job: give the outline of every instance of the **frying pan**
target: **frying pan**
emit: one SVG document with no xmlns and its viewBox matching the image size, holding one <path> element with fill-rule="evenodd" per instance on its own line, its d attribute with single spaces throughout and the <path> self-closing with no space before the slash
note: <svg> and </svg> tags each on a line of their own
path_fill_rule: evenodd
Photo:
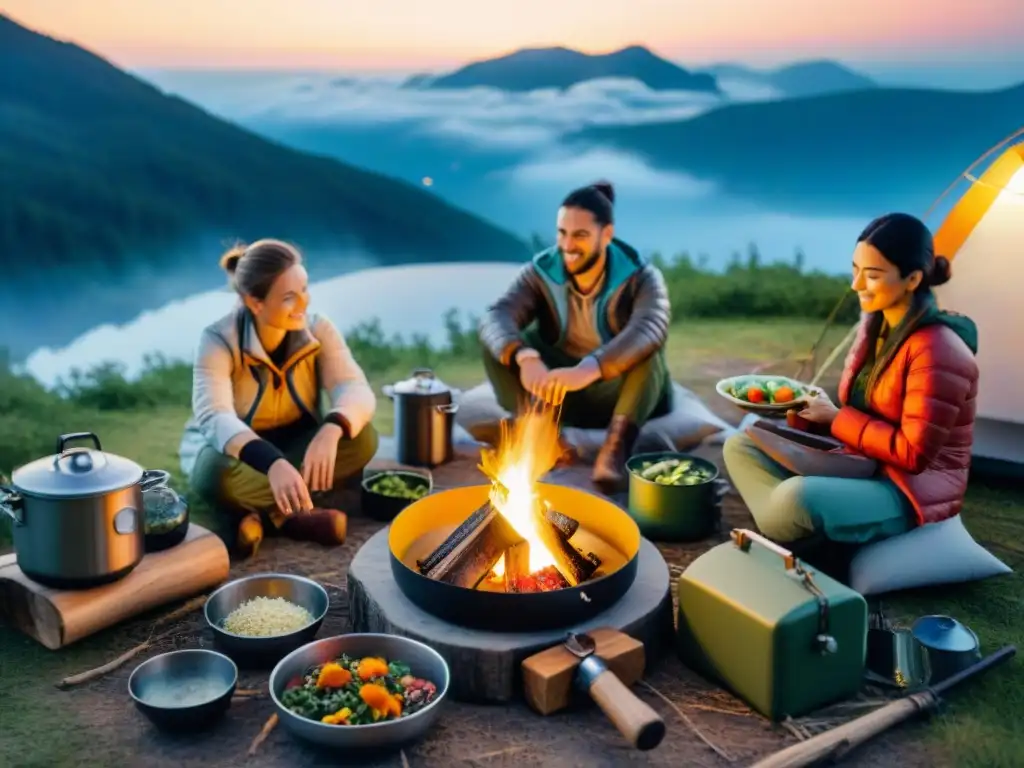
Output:
<svg viewBox="0 0 1024 768">
<path fill-rule="evenodd" d="M 506 593 L 463 588 L 428 578 L 418 571 L 415 560 L 428 554 L 417 542 L 432 531 L 436 537 L 435 545 L 487 501 L 491 485 L 475 485 L 436 492 L 407 506 L 392 522 L 389 533 L 389 546 L 392 572 L 400 590 L 416 605 L 445 620 L 462 626 L 493 631 L 526 632 L 561 628 L 581 623 L 600 613 L 623 597 L 632 585 L 637 573 L 641 535 L 638 526 L 627 513 L 609 500 L 579 489 L 541 483 L 538 490 L 554 509 L 579 521 L 580 529 L 571 541 L 587 551 L 583 541 L 585 533 L 594 535 L 617 552 L 617 557 L 602 557 L 601 575 L 574 587 L 540 593 Z"/>
</svg>

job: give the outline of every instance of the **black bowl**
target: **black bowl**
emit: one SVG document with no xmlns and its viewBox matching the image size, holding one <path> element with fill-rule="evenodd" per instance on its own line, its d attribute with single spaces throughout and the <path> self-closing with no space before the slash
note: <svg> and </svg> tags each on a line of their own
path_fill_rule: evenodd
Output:
<svg viewBox="0 0 1024 768">
<path fill-rule="evenodd" d="M 373 491 L 371 487 L 375 481 L 385 476 L 399 476 L 409 485 L 426 488 L 428 496 L 433 490 L 432 474 L 428 471 L 404 469 L 376 471 L 368 475 L 361 482 L 361 504 L 364 514 L 373 519 L 383 522 L 389 522 L 417 499 L 410 499 L 391 496 Z"/>
<path fill-rule="evenodd" d="M 169 731 L 193 731 L 209 727 L 219 721 L 228 710 L 237 685 L 238 669 L 231 659 L 217 652 L 200 649 L 191 649 L 165 653 L 150 659 L 138 666 L 129 678 L 128 691 L 137 708 L 157 726 Z"/>
</svg>

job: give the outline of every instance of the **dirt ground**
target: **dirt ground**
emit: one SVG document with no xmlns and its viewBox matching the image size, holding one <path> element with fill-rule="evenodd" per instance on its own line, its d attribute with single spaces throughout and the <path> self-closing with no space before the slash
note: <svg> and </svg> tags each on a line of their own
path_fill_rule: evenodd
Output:
<svg viewBox="0 0 1024 768">
<path fill-rule="evenodd" d="M 852 703 L 786 727 L 769 723 L 738 700 L 689 671 L 673 656 L 650 660 L 648 674 L 636 692 L 664 717 L 669 731 L 659 748 L 644 754 L 631 749 L 600 711 L 592 707 L 544 718 L 536 715 L 522 703 L 500 706 L 476 706 L 450 702 L 439 727 L 428 738 L 398 754 L 379 755 L 363 764 L 417 768 L 432 766 L 542 766 L 546 768 L 622 766 L 745 766 L 800 739 L 871 709 Z M 162 735 L 134 709 L 125 692 L 130 671 L 144 659 L 173 648 L 212 647 L 212 639 L 199 611 L 177 625 L 174 634 L 107 676 L 64 692 L 41 680 L 54 712 L 71 708 L 90 729 L 87 749 L 78 755 L 74 765 L 161 768 L 251 766 L 255 767 L 353 765 L 351 756 L 314 751 L 277 727 L 252 757 L 246 756 L 250 744 L 274 709 L 269 698 L 236 700 L 224 721 L 207 733 L 178 738 Z M 266 541 L 257 559 L 233 564 L 232 578 L 254 572 L 278 571 L 312 576 L 329 588 L 331 608 L 319 638 L 351 631 L 345 587 L 347 565 L 357 550 L 382 525 L 351 515 L 348 543 L 333 550 L 281 540 Z M 924 748 L 922 726 L 909 724 L 847 757 L 845 765 L 916 767 L 944 765 L 941 757 Z M 150 636 L 153 615 L 112 631 L 107 658 L 113 658 Z M 706 541 L 691 545 L 660 545 L 674 575 L 717 541 Z M 723 503 L 723 531 L 753 523 L 738 497 L 730 491 Z M 460 484 L 472 476 L 473 459 L 467 457 L 435 473 L 438 486 Z M 268 673 L 242 671 L 239 689 L 266 689 Z M 703 447 L 699 452 L 721 465 L 719 447 Z M 587 477 L 585 468 L 570 469 L 569 483 Z M 721 414 L 735 422 L 735 413 Z"/>
</svg>

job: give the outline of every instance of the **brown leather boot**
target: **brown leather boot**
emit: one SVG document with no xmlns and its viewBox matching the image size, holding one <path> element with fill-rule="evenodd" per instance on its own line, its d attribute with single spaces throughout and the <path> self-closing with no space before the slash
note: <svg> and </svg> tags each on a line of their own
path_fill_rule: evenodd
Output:
<svg viewBox="0 0 1024 768">
<path fill-rule="evenodd" d="M 237 534 L 236 545 L 239 555 L 244 558 L 253 557 L 257 554 L 260 545 L 263 539 L 264 532 L 262 523 L 259 513 L 253 512 L 246 515 L 239 523 Z"/>
<path fill-rule="evenodd" d="M 608 494 L 625 491 L 628 487 L 628 476 L 625 464 L 631 455 L 639 434 L 639 428 L 625 416 L 615 415 L 609 427 L 605 440 L 595 461 L 592 477 L 593 482 L 604 492 Z"/>
<path fill-rule="evenodd" d="M 281 530 L 284 535 L 298 541 L 306 541 L 320 544 L 326 546 L 336 546 L 344 543 L 347 535 L 347 517 L 343 512 L 333 509 L 316 508 L 308 512 L 294 514 L 286 520 L 282 526 Z"/>
</svg>

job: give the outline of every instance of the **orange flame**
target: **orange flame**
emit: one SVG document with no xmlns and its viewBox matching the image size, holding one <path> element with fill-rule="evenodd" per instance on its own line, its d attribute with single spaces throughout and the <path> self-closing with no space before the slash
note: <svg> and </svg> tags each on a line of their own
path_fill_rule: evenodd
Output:
<svg viewBox="0 0 1024 768">
<path fill-rule="evenodd" d="M 529 568 L 532 573 L 556 563 L 546 546 L 537 527 L 536 505 L 542 502 L 537 493 L 537 483 L 554 467 L 560 456 L 559 429 L 560 409 L 542 404 L 525 407 L 513 424 L 502 423 L 501 438 L 496 449 L 486 449 L 481 452 L 480 470 L 495 483 L 489 498 L 494 506 L 529 544 Z M 504 558 L 493 568 L 496 575 L 501 576 L 504 572 Z"/>
</svg>

